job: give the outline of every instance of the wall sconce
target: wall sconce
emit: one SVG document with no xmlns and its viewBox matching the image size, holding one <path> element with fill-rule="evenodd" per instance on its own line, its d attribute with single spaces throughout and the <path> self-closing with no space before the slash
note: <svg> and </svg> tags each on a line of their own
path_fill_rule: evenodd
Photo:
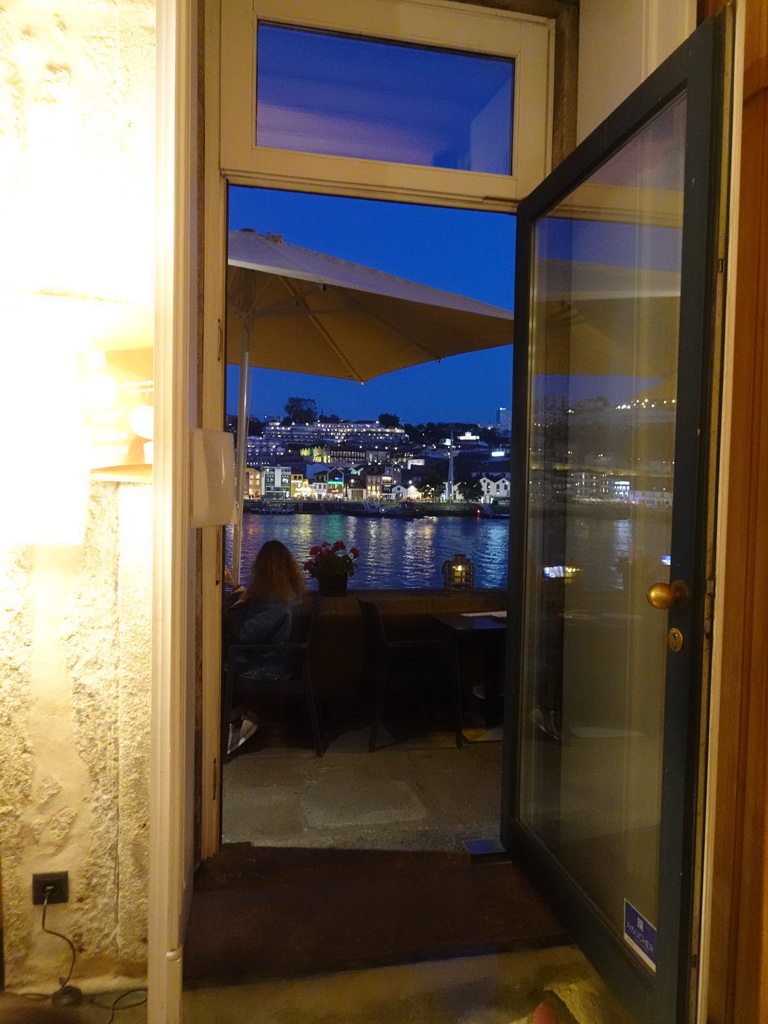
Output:
<svg viewBox="0 0 768 1024">
<path fill-rule="evenodd" d="M 110 480 L 151 480 L 153 458 L 154 426 L 152 348 L 110 351 L 100 350 L 86 351 L 82 356 L 82 397 L 84 418 L 90 433 L 90 464 L 92 475 Z"/>
<path fill-rule="evenodd" d="M 451 591 L 472 589 L 474 585 L 474 566 L 470 559 L 464 554 L 455 554 L 453 560 L 447 560 L 443 563 L 442 570 L 444 578 L 444 590 Z"/>
<path fill-rule="evenodd" d="M 17 291 L 6 288 L 0 293 L 0 315 L 5 339 L 23 339 L 3 346 L 3 372 L 0 376 L 0 434 L 10 442 L 4 446 L 3 478 L 7 483 L 0 508 L 0 543 L 4 545 L 81 545 L 84 540 L 89 481 L 97 472 L 109 479 L 151 480 L 153 415 L 152 404 L 152 354 L 154 310 L 119 301 L 97 300 L 35 292 L 29 281 Z M 124 416 L 126 441 L 123 452 L 116 456 L 116 405 Z M 127 449 L 131 441 L 141 457 Z"/>
</svg>

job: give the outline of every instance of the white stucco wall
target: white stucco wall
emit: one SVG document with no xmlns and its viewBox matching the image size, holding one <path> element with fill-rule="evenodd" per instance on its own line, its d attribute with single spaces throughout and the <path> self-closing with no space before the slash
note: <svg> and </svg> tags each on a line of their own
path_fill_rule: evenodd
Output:
<svg viewBox="0 0 768 1024">
<path fill-rule="evenodd" d="M 90 481 L 84 535 L 73 543 L 22 543 L 14 536 L 43 504 L 43 526 L 63 515 L 68 498 L 58 487 L 43 489 L 46 464 L 78 472 L 75 437 L 81 398 L 70 386 L 78 350 L 152 345 L 152 337 L 130 338 L 132 322 L 151 323 L 154 247 L 155 0 L 18 0 L 0 8 L 0 271 L 0 323 L 6 325 L 0 356 L 0 436 L 31 472 L 5 481 L 18 515 L 0 522 L 0 828 L 6 985 L 12 990 L 54 991 L 69 965 L 66 945 L 41 931 L 41 910 L 30 902 L 33 871 L 68 870 L 70 878 L 70 903 L 48 910 L 48 925 L 72 938 L 79 952 L 73 983 L 93 989 L 144 976 L 146 967 L 147 834 L 151 612 L 151 485 Z"/>
<path fill-rule="evenodd" d="M 693 32 L 696 24 L 696 0 L 579 0 L 579 57 L 577 138 L 580 142 L 659 65 L 669 54 Z"/>
</svg>

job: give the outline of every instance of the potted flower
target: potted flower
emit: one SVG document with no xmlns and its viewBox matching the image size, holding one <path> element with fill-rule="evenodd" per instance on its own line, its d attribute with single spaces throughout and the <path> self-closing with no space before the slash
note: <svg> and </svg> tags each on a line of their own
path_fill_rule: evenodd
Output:
<svg viewBox="0 0 768 1024">
<path fill-rule="evenodd" d="M 359 556 L 359 550 L 354 547 L 347 549 L 343 541 L 339 540 L 332 544 L 327 541 L 312 547 L 309 552 L 310 558 L 304 563 L 303 568 L 311 578 L 317 579 L 320 593 L 326 595 L 346 595 L 348 578 L 354 574 L 356 567 L 356 561 Z"/>
</svg>

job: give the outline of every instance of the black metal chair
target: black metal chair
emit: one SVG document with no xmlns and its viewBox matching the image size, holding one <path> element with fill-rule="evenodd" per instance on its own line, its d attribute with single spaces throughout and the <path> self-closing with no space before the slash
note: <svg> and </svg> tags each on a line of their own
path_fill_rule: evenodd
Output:
<svg viewBox="0 0 768 1024">
<path fill-rule="evenodd" d="M 313 600 L 297 611 L 293 617 L 290 641 L 285 643 L 261 644 L 231 644 L 227 650 L 222 701 L 222 730 L 221 737 L 222 763 L 228 758 L 229 727 L 231 715 L 236 699 L 242 695 L 247 699 L 261 695 L 288 695 L 303 696 L 311 726 L 317 757 L 323 756 L 323 745 L 310 671 L 310 657 L 312 636 L 319 609 L 319 602 Z M 252 674 L 263 662 L 266 655 L 277 655 L 280 663 L 284 668 L 280 674 L 285 678 L 260 679 Z"/>
<path fill-rule="evenodd" d="M 365 642 L 363 674 L 373 693 L 373 714 L 368 752 L 375 752 L 377 737 L 388 692 L 393 685 L 411 687 L 422 684 L 429 675 L 440 678 L 450 690 L 454 716 L 456 746 L 460 749 L 463 744 L 462 719 L 462 700 L 458 660 L 455 645 L 440 638 L 400 639 L 388 638 L 379 608 L 375 603 L 357 599 L 362 617 Z M 430 661 L 430 672 L 424 671 Z M 437 665 L 433 658 L 438 653 Z"/>
</svg>

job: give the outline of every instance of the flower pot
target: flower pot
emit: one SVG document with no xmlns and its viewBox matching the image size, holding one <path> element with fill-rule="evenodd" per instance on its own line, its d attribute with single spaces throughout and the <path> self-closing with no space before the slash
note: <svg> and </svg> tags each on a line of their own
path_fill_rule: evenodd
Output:
<svg viewBox="0 0 768 1024">
<path fill-rule="evenodd" d="M 323 596 L 345 596 L 347 592 L 348 576 L 345 574 L 331 574 L 333 575 L 318 576 L 317 578 L 319 593 Z"/>
</svg>

